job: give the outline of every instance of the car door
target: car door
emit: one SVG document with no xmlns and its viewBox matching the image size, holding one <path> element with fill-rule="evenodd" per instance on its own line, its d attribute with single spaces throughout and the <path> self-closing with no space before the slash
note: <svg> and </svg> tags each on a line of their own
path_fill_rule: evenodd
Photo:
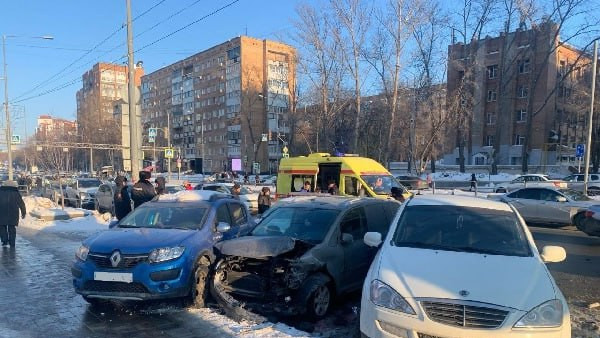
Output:
<svg viewBox="0 0 600 338">
<path fill-rule="evenodd" d="M 373 257 L 373 249 L 364 244 L 363 239 L 364 235 L 367 231 L 367 223 L 364 208 L 360 206 L 348 210 L 343 217 L 340 223 L 340 232 L 339 243 L 342 247 L 344 255 L 344 280 L 348 290 L 359 288 L 363 282 Z M 347 242 L 343 242 L 344 234 L 352 235 L 352 240 Z"/>
<path fill-rule="evenodd" d="M 537 205 L 539 202 L 539 198 L 540 194 L 539 189 L 535 188 L 523 188 L 507 195 L 506 196 L 506 200 L 517 209 L 523 218 L 527 221 L 536 221 L 538 216 L 537 211 Z"/>
<path fill-rule="evenodd" d="M 557 198 L 565 196 L 551 189 L 540 189 L 540 202 L 538 206 L 538 218 L 543 221 L 551 223 L 563 223 L 567 224 L 570 223 L 571 217 L 571 207 L 569 202 L 559 202 Z"/>
<path fill-rule="evenodd" d="M 226 232 L 222 233 L 216 233 L 215 241 L 231 239 L 236 237 L 239 230 L 233 223 L 229 209 L 227 203 L 223 203 L 217 207 L 215 217 L 213 228 L 216 229 L 217 225 L 222 222 L 230 225 L 230 230 Z"/>
<path fill-rule="evenodd" d="M 524 187 L 525 177 L 522 176 L 517 178 L 512 181 L 507 185 L 507 189 L 510 191 L 522 188 Z"/>
</svg>

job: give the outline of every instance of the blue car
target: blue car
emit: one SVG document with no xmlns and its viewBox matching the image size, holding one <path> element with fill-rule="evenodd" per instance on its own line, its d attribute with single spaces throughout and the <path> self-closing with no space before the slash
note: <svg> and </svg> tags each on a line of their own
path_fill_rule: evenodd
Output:
<svg viewBox="0 0 600 338">
<path fill-rule="evenodd" d="M 133 211 L 109 230 L 94 235 L 84 240 L 76 253 L 76 259 L 71 269 L 75 291 L 93 306 L 101 299 L 124 300 L 143 300 L 188 297 L 194 306 L 202 307 L 207 293 L 206 280 L 211 264 L 215 261 L 213 246 L 216 242 L 245 235 L 253 227 L 253 223 L 244 204 L 230 195 L 209 191 L 183 191 L 173 195 L 162 195 L 159 199 L 148 202 Z"/>
</svg>

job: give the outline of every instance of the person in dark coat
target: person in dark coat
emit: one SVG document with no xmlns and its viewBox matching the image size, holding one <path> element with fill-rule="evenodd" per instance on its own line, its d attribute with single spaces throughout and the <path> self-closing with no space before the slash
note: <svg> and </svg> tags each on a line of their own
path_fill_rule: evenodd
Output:
<svg viewBox="0 0 600 338">
<path fill-rule="evenodd" d="M 391 190 L 391 197 L 400 202 L 401 203 L 403 203 L 405 200 L 404 195 L 403 197 L 402 190 L 398 187 L 392 187 Z"/>
<path fill-rule="evenodd" d="M 19 221 L 19 210 L 23 219 L 26 215 L 26 206 L 18 190 L 17 183 L 14 181 L 5 181 L 0 188 L 0 238 L 3 246 L 10 244 L 11 247 L 15 248 L 16 231 Z"/>
<path fill-rule="evenodd" d="M 125 217 L 131 210 L 131 199 L 129 195 L 127 184 L 127 179 L 123 176 L 118 176 L 115 180 L 116 187 L 114 195 L 115 216 L 119 220 Z"/>
<path fill-rule="evenodd" d="M 138 207 L 144 203 L 150 201 L 156 196 L 156 192 L 154 187 L 149 180 L 151 177 L 151 173 L 146 171 L 139 171 L 139 180 L 134 185 L 132 189 L 131 197 L 134 203 L 134 208 Z"/>
<path fill-rule="evenodd" d="M 165 178 L 161 176 L 162 177 L 158 177 L 155 179 L 156 187 L 156 194 L 158 195 L 162 195 L 166 193 L 166 180 Z"/>
<path fill-rule="evenodd" d="M 263 187 L 258 197 L 258 213 L 261 214 L 268 210 L 270 208 L 271 204 L 270 188 L 268 187 Z"/>
<path fill-rule="evenodd" d="M 473 173 L 472 173 L 470 181 L 470 186 L 469 191 L 473 191 L 471 190 L 474 189 L 476 190 L 476 186 L 477 182 L 476 175 Z"/>
</svg>

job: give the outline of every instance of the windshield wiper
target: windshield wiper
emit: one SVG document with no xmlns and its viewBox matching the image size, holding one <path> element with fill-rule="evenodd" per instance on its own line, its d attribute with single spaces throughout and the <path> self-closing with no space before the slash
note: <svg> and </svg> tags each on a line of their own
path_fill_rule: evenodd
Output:
<svg viewBox="0 0 600 338">
<path fill-rule="evenodd" d="M 123 228 L 139 228 L 139 226 L 133 225 L 123 224 L 119 224 L 118 227 Z"/>
</svg>

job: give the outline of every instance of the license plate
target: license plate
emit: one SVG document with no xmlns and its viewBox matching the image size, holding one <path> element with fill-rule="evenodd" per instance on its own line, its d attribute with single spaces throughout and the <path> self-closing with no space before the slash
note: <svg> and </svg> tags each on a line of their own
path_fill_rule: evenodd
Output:
<svg viewBox="0 0 600 338">
<path fill-rule="evenodd" d="M 101 281 L 121 282 L 130 283 L 132 282 L 132 273 L 123 273 L 103 272 L 94 272 L 94 280 Z"/>
</svg>

